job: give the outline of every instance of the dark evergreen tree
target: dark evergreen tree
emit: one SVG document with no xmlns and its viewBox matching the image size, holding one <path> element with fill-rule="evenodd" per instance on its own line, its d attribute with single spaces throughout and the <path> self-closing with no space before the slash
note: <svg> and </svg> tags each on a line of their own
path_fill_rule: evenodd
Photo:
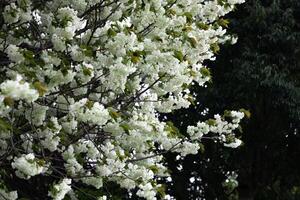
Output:
<svg viewBox="0 0 300 200">
<path fill-rule="evenodd" d="M 230 199 L 230 198 L 264 200 L 287 200 L 300 199 L 300 167 L 299 163 L 300 153 L 300 137 L 299 133 L 300 123 L 300 0 L 248 0 L 245 4 L 238 7 L 236 12 L 229 16 L 230 26 L 230 31 L 239 37 L 238 43 L 233 46 L 223 46 L 215 62 L 209 63 L 211 67 L 213 84 L 209 85 L 209 91 L 194 87 L 194 92 L 198 93 L 198 99 L 201 103 L 186 111 L 180 111 L 171 116 L 172 121 L 182 127 L 182 131 L 187 124 L 179 117 L 189 113 L 190 117 L 189 123 L 194 122 L 203 117 L 200 113 L 204 109 L 201 104 L 208 105 L 210 114 L 221 112 L 225 109 L 238 109 L 242 108 L 249 109 L 252 114 L 250 120 L 243 124 L 243 138 L 244 144 L 237 153 L 225 148 L 209 145 L 204 154 L 189 157 L 184 161 L 183 170 L 180 171 L 173 167 L 174 185 L 170 187 L 178 199 L 186 199 L 187 194 L 191 200 L 201 196 L 206 196 L 206 199 Z M 220 180 L 224 180 L 226 172 L 236 169 L 239 175 L 238 198 L 234 190 L 231 194 L 220 184 Z M 193 187 L 188 183 L 191 174 L 196 175 L 202 181 L 194 182 Z M 174 158 L 169 155 L 170 166 L 177 166 Z M 204 193 L 200 194 L 197 186 L 204 187 Z M 208 165 L 207 169 L 198 166 Z"/>
</svg>

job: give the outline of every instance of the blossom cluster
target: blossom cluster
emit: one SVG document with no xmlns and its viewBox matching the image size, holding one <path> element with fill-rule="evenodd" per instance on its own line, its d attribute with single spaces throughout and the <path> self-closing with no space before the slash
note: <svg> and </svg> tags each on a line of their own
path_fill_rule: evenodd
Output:
<svg viewBox="0 0 300 200">
<path fill-rule="evenodd" d="M 206 121 L 188 127 L 186 133 L 180 133 L 173 124 L 160 119 L 160 113 L 168 113 L 178 109 L 189 107 L 195 98 L 188 88 L 195 84 L 203 85 L 211 79 L 209 70 L 204 64 L 204 60 L 214 60 L 220 44 L 236 39 L 226 34 L 227 21 L 223 17 L 245 0 L 92 0 L 54 0 L 44 1 L 19 0 L 5 1 L 1 18 L 0 45 L 1 66 L 0 83 L 0 172 L 1 179 L 0 198 L 9 199 L 26 198 L 31 195 L 12 183 L 11 179 L 26 181 L 38 177 L 43 177 L 39 184 L 48 187 L 48 191 L 42 199 L 51 198 L 59 200 L 68 196 L 72 199 L 78 199 L 83 187 L 92 187 L 99 193 L 88 194 L 100 199 L 111 199 L 113 194 L 103 188 L 113 182 L 130 193 L 135 192 L 137 196 L 150 200 L 163 198 L 162 185 L 157 183 L 158 178 L 170 176 L 162 154 L 168 152 L 175 152 L 182 156 L 198 153 L 203 139 L 212 135 L 227 146 L 235 148 L 242 143 L 233 133 L 239 126 L 240 121 L 244 116 L 243 112 L 233 111 Z"/>
</svg>

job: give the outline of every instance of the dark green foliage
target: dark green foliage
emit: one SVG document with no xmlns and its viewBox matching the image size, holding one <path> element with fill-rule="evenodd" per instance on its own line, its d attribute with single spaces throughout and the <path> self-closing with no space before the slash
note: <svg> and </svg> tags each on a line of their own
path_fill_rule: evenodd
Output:
<svg viewBox="0 0 300 200">
<path fill-rule="evenodd" d="M 188 179 L 192 172 L 203 179 L 195 185 L 205 188 L 206 199 L 230 199 L 220 183 L 225 178 L 224 171 L 237 169 L 239 176 L 239 199 L 271 200 L 287 200 L 300 199 L 300 167 L 298 163 L 300 158 L 300 137 L 299 133 L 300 123 L 300 0 L 248 0 L 245 4 L 240 6 L 229 18 L 229 30 L 239 37 L 238 43 L 232 46 L 222 46 L 216 62 L 210 63 L 213 80 L 212 84 L 207 87 L 210 89 L 193 88 L 198 95 L 199 105 L 186 111 L 180 111 L 174 114 L 172 118 L 174 123 L 178 125 L 182 122 L 180 127 L 183 131 L 186 125 L 180 116 L 189 114 L 190 118 L 189 124 L 195 123 L 201 118 L 202 104 L 207 106 L 210 110 L 210 114 L 221 113 L 226 109 L 238 110 L 242 108 L 249 109 L 251 113 L 251 119 L 246 121 L 243 125 L 243 140 L 245 144 L 236 152 L 216 145 L 208 145 L 204 155 L 188 157 L 184 162 L 183 171 L 174 170 L 175 185 L 170 187 L 175 190 L 181 187 L 180 194 L 175 192 L 178 199 L 188 199 L 183 197 L 183 192 L 189 188 L 192 192 L 186 192 L 184 195 L 192 195 L 190 199 L 196 199 L 196 195 L 199 190 L 187 184 Z M 176 162 L 169 158 L 170 166 L 175 166 Z M 211 162 L 206 162 L 209 157 Z M 216 166 L 221 165 L 220 169 Z"/>
</svg>

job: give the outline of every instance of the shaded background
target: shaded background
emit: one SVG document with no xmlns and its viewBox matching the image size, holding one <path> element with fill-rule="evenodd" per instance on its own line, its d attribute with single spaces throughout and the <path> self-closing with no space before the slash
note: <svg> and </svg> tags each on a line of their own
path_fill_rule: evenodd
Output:
<svg viewBox="0 0 300 200">
<path fill-rule="evenodd" d="M 188 124 L 194 124 L 201 119 L 206 119 L 216 113 L 221 113 L 226 109 L 238 110 L 242 108 L 249 109 L 251 113 L 251 118 L 242 122 L 243 129 L 242 138 L 244 145 L 238 149 L 229 149 L 210 141 L 205 142 L 206 148 L 204 152 L 194 156 L 189 156 L 183 161 L 176 161 L 176 155 L 172 154 L 167 155 L 168 164 L 172 172 L 173 183 L 168 183 L 168 190 L 178 199 L 205 199 L 209 200 L 218 199 L 267 200 L 300 200 L 300 138 L 299 134 L 300 120 L 300 0 L 248 0 L 245 4 L 237 7 L 236 11 L 228 16 L 230 22 L 229 27 L 230 32 L 238 35 L 239 39 L 236 45 L 223 45 L 216 61 L 208 64 L 211 68 L 213 82 L 206 88 L 193 87 L 193 91 L 197 93 L 199 104 L 194 107 L 184 111 L 178 111 L 168 116 L 183 132 Z M 226 179 L 226 172 L 236 170 L 238 174 L 239 187 L 232 190 L 221 183 Z M 206 117 L 200 114 L 206 107 L 210 109 Z M 190 177 L 195 177 L 195 181 L 191 184 Z"/>
</svg>

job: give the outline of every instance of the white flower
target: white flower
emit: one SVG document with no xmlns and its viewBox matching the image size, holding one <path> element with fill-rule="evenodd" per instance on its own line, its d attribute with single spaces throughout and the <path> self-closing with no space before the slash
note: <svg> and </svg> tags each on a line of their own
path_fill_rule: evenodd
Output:
<svg viewBox="0 0 300 200">
<path fill-rule="evenodd" d="M 209 131 L 209 125 L 206 123 L 202 122 L 198 122 L 197 125 L 197 127 L 192 126 L 188 126 L 187 128 L 187 132 L 191 137 L 191 139 L 201 139 L 201 138 L 203 135 L 208 133 Z"/>
<path fill-rule="evenodd" d="M 53 44 L 55 50 L 58 51 L 64 51 L 66 49 L 66 45 L 64 40 L 56 34 L 54 34 L 51 39 L 51 41 Z"/>
<path fill-rule="evenodd" d="M 67 178 L 64 178 L 60 183 L 53 185 L 52 189 L 50 190 L 48 195 L 54 199 L 52 200 L 60 200 L 64 199 L 65 195 L 70 191 L 71 191 L 71 184 L 72 180 Z"/>
<path fill-rule="evenodd" d="M 180 153 L 182 155 L 180 156 L 185 156 L 189 154 L 197 154 L 199 149 L 200 149 L 200 148 L 199 144 L 195 143 L 187 142 L 189 141 L 184 141 L 178 150 L 174 150 Z"/>
<path fill-rule="evenodd" d="M 102 166 L 98 166 L 97 169 L 98 173 L 102 176 L 107 176 L 111 174 L 112 172 L 109 168 L 109 166 L 105 165 L 100 165 Z"/>
<path fill-rule="evenodd" d="M 68 173 L 69 174 L 74 176 L 78 173 L 82 171 L 83 167 L 80 163 L 76 160 L 74 152 L 74 148 L 71 144 L 66 151 L 62 153 L 64 160 L 67 162 L 64 165 Z"/>
<path fill-rule="evenodd" d="M 23 155 L 20 157 L 16 157 L 12 163 L 12 168 L 16 169 L 16 175 L 21 178 L 28 179 L 32 176 L 34 176 L 43 173 L 47 170 L 47 166 L 44 161 L 37 159 L 36 159 L 34 154 L 33 153 L 29 153 L 31 154 Z"/>
<path fill-rule="evenodd" d="M 14 81 L 10 80 L 4 81 L 6 82 L 1 83 L 0 87 L 2 95 L 8 96 L 16 100 L 18 100 L 23 99 L 29 101 L 27 102 L 32 102 L 36 100 L 39 96 L 38 92 L 30 87 L 29 83 L 23 81 L 21 75 L 19 75 L 17 74 L 15 79 Z"/>
<path fill-rule="evenodd" d="M 244 118 L 244 113 L 243 112 L 231 111 L 231 117 L 233 118 L 232 122 L 237 124 L 241 121 L 240 120 Z"/>
<path fill-rule="evenodd" d="M 233 5 L 234 4 L 240 4 L 245 2 L 245 0 L 228 0 L 228 3 Z"/>
<path fill-rule="evenodd" d="M 97 200 L 107 200 L 107 196 L 104 195 L 104 196 L 98 198 Z"/>
<path fill-rule="evenodd" d="M 56 150 L 57 150 L 60 140 L 61 139 L 57 136 L 54 136 L 51 131 L 47 132 L 50 134 L 46 135 L 44 139 L 42 140 L 41 141 L 41 145 L 45 148 L 52 152 Z"/>
<path fill-rule="evenodd" d="M 105 109 L 103 105 L 102 105 L 97 102 L 91 104 L 93 104 L 92 107 L 88 108 L 86 108 L 86 104 L 88 103 L 87 99 L 82 99 L 82 100 L 70 106 L 70 112 L 74 114 L 78 119 L 79 120 L 84 122 L 88 122 L 99 125 L 103 125 L 110 119 L 109 112 Z"/>
<path fill-rule="evenodd" d="M 69 49 L 71 49 L 71 53 L 70 54 L 72 58 L 74 61 L 79 61 L 77 62 L 82 61 L 83 61 L 85 56 L 84 55 L 81 49 L 81 48 L 76 45 L 74 46 L 73 46 Z"/>
<path fill-rule="evenodd" d="M 21 54 L 23 53 L 20 53 L 19 49 L 20 48 L 15 45 L 11 44 L 7 47 L 6 52 L 10 60 L 16 63 L 20 63 L 24 61 L 25 59 L 23 55 Z"/>
<path fill-rule="evenodd" d="M 13 191 L 9 192 L 4 190 L 5 189 L 0 188 L 0 200 L 16 200 L 18 197 L 17 191 Z"/>
<path fill-rule="evenodd" d="M 43 123 L 46 118 L 46 112 L 48 109 L 48 107 L 46 106 L 42 106 L 38 104 L 34 104 L 34 109 L 32 110 L 26 110 L 26 119 L 35 125 L 38 126 L 42 125 Z"/>
<path fill-rule="evenodd" d="M 5 97 L 2 95 L 0 95 L 0 116 L 6 116 L 9 112 L 11 110 L 9 106 L 7 105 L 5 105 L 4 101 Z"/>
<path fill-rule="evenodd" d="M 235 141 L 231 143 L 227 144 L 228 143 L 224 143 L 224 146 L 227 147 L 231 148 L 235 148 L 239 147 L 242 143 L 243 142 L 239 139 L 235 138 Z"/>
<path fill-rule="evenodd" d="M 84 184 L 85 182 L 85 184 L 94 186 L 96 189 L 100 189 L 103 185 L 103 179 L 100 177 L 86 177 L 81 179 Z"/>
<path fill-rule="evenodd" d="M 10 5 L 5 6 L 4 10 L 3 15 L 5 22 L 9 24 L 16 23 L 19 19 L 20 16 L 19 15 L 20 9 L 18 8 L 17 7 L 15 3 L 11 3 Z"/>
<path fill-rule="evenodd" d="M 137 195 L 140 197 L 142 197 L 148 200 L 154 200 L 158 199 L 154 196 L 156 196 L 156 192 L 154 190 L 152 185 L 150 184 L 152 183 L 148 183 L 144 185 L 141 185 L 139 186 L 140 190 L 138 190 Z"/>
</svg>

